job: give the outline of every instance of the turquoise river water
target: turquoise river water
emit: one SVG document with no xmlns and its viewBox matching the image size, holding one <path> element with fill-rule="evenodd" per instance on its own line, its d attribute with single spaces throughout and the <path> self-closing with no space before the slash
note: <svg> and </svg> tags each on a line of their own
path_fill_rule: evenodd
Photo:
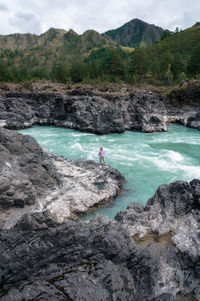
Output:
<svg viewBox="0 0 200 301">
<path fill-rule="evenodd" d="M 40 145 L 44 146 L 49 152 L 73 159 L 86 160 L 92 159 L 98 162 L 98 150 L 101 145 L 104 147 L 106 154 L 106 163 L 114 168 L 118 169 L 126 179 L 125 189 L 119 197 L 115 200 L 111 206 L 99 210 L 85 217 L 88 219 L 99 213 L 112 218 L 121 210 L 125 209 L 130 203 L 138 201 L 145 205 L 147 200 L 153 195 L 160 184 L 166 184 L 178 180 L 184 180 L 189 181 L 200 176 L 200 131 L 181 126 L 175 125 L 168 126 L 168 132 L 148 134 L 137 132 L 127 132 L 120 134 L 111 134 L 99 136 L 93 134 L 85 133 L 69 129 L 50 126 L 35 126 L 29 129 L 18 131 L 21 133 L 28 134 L 34 137 Z"/>
</svg>

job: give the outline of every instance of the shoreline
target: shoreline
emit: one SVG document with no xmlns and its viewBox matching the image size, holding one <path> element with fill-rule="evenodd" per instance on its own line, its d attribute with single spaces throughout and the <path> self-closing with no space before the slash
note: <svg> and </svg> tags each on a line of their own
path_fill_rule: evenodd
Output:
<svg viewBox="0 0 200 301">
<path fill-rule="evenodd" d="M 107 94 L 96 94 L 87 90 L 83 92 L 77 90 L 64 94 L 58 94 L 52 93 L 48 94 L 38 93 L 8 93 L 6 97 L 1 97 L 0 118 L 0 126 L 10 129 L 21 129 L 28 128 L 34 125 L 52 125 L 74 129 L 84 132 L 92 133 L 100 135 L 111 133 L 120 133 L 128 130 L 133 131 L 139 131 L 149 133 L 156 132 L 167 131 L 167 125 L 175 123 L 200 130 L 200 107 L 187 106 L 175 107 L 165 103 L 165 98 L 160 94 L 154 94 L 150 92 L 138 91 L 129 95 Z"/>
<path fill-rule="evenodd" d="M 102 194 L 106 200 L 113 197 L 119 192 L 124 180 L 119 171 L 105 167 L 99 179 L 99 164 L 91 161 L 74 162 L 68 159 L 64 160 L 43 150 L 34 139 L 26 135 L 21 135 L 14 131 L 0 127 L 0 163 L 1 171 L 0 186 L 2 210 L 12 210 L 13 205 L 18 211 L 40 204 L 40 212 L 27 212 L 11 227 L 0 229 L 0 297 L 2 301 L 27 299 L 36 300 L 42 296 L 45 300 L 63 300 L 67 298 L 74 301 L 83 300 L 117 300 L 166 301 L 177 301 L 181 298 L 192 298 L 196 301 L 200 300 L 200 247 L 200 179 L 187 182 L 179 181 L 159 186 L 155 193 L 148 201 L 145 207 L 138 203 L 134 203 L 116 215 L 114 221 L 100 215 L 89 221 L 66 221 L 62 214 L 71 209 L 72 214 L 81 215 L 84 210 L 82 202 L 84 198 L 90 201 L 91 208 Z M 41 97 L 35 99 L 34 107 L 31 98 L 5 98 L 0 104 L 0 119 L 6 121 L 5 126 L 15 129 L 35 116 L 43 123 L 48 123 L 54 110 L 61 119 L 53 119 L 63 122 L 63 109 L 69 121 L 85 129 L 95 129 L 103 134 L 112 126 L 113 130 L 139 129 L 145 132 L 163 131 L 167 109 L 159 99 L 156 105 L 154 95 L 145 92 L 137 93 L 127 99 L 125 107 L 119 101 L 122 97 L 107 99 L 101 97 L 92 99 L 92 95 L 71 95 L 67 98 L 59 96 L 55 99 Z M 200 120 L 198 111 L 192 114 L 185 109 L 173 112 L 171 119 L 198 127 Z M 98 115 L 105 120 L 104 128 L 99 128 L 99 123 L 93 124 Z M 106 183 L 107 191 L 99 191 L 94 183 Z M 66 209 L 66 189 L 68 193 L 68 209 Z M 89 108 L 85 107 L 86 101 L 90 104 Z M 115 117 L 110 122 L 110 116 Z"/>
</svg>

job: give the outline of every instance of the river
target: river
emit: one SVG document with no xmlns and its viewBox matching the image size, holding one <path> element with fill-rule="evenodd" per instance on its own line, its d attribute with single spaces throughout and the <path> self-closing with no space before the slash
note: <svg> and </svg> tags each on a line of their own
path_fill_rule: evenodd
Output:
<svg viewBox="0 0 200 301">
<path fill-rule="evenodd" d="M 167 184 L 179 180 L 184 180 L 189 181 L 200 176 L 200 131 L 177 125 L 172 125 L 168 127 L 168 132 L 148 134 L 139 132 L 127 132 L 120 134 L 111 134 L 99 136 L 94 134 L 84 133 L 69 129 L 50 126 L 37 126 L 24 130 L 18 131 L 21 133 L 31 135 L 43 146 L 50 152 L 65 157 L 77 160 L 93 160 L 98 161 L 98 151 L 100 146 L 104 147 L 106 154 L 106 163 L 114 168 L 118 169 L 126 179 L 127 182 L 124 187 L 125 188 L 121 195 L 115 200 L 111 206 L 99 210 L 94 213 L 87 215 L 84 219 L 89 219 L 98 213 L 108 216 L 109 218 L 113 218 L 119 211 L 125 209 L 131 202 L 141 202 L 144 206 L 148 199 L 152 196 L 159 185 L 164 183 Z"/>
</svg>

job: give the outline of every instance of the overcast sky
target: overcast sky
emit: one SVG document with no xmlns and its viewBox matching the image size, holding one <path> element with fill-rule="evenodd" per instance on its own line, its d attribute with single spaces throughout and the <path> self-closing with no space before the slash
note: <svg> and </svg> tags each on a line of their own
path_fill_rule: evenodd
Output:
<svg viewBox="0 0 200 301">
<path fill-rule="evenodd" d="M 148 23 L 157 25 L 165 29 L 173 30 L 177 27 L 184 29 L 190 27 L 200 20 L 200 0 L 112 0 L 0 0 L 0 17 L 1 23 L 0 30 L 0 34 L 6 34 L 19 32 L 22 33 L 30 33 L 41 34 L 51 27 L 60 28 L 67 30 L 71 28 L 80 34 L 89 29 L 93 29 L 101 33 L 110 29 L 115 29 L 134 18 L 140 19 Z"/>
</svg>

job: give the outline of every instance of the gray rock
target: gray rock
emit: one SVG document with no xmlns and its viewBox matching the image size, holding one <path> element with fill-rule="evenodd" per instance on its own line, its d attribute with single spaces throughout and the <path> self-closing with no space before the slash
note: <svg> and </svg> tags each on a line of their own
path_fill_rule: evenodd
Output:
<svg viewBox="0 0 200 301">
<path fill-rule="evenodd" d="M 125 210 L 118 213 L 115 218 L 119 222 L 121 226 L 128 229 L 135 242 L 144 249 L 152 245 L 161 246 L 164 250 L 162 255 L 157 253 L 156 248 L 154 252 L 158 262 L 161 258 L 161 261 L 157 271 L 157 278 L 159 283 L 153 289 L 158 292 L 169 293 L 174 296 L 178 295 L 176 300 L 189 300 L 189 294 L 193 292 L 198 301 L 200 298 L 200 280 L 199 276 L 200 250 L 200 180 L 196 179 L 189 183 L 180 181 L 166 185 L 161 185 L 158 189 L 153 197 L 149 199 L 145 208 L 136 203 L 130 206 Z M 183 296 L 179 299 L 178 294 L 183 294 L 185 291 L 188 294 L 186 299 Z"/>
<path fill-rule="evenodd" d="M 123 185 L 124 179 L 118 171 L 110 167 L 93 162 L 95 161 L 78 162 L 53 155 L 48 154 L 46 150 L 42 149 L 34 139 L 27 135 L 22 135 L 10 130 L 0 128 L 0 226 L 9 227 L 16 222 L 21 215 L 25 213 L 49 209 L 57 220 L 62 221 L 73 218 L 74 219 L 83 215 L 99 207 L 108 205 L 120 192 Z"/>
<path fill-rule="evenodd" d="M 0 229 L 0 300 L 38 300 L 38 298 L 45 300 L 61 300 L 88 301 L 99 300 L 150 301 L 165 300 L 169 301 L 193 298 L 196 300 L 200 300 L 200 225 L 200 180 L 196 179 L 189 183 L 180 181 L 166 185 L 161 185 L 145 207 L 138 203 L 130 205 L 126 210 L 119 213 L 114 220 L 99 216 L 90 221 L 77 221 L 59 222 L 55 214 L 44 208 L 39 212 L 23 215 L 11 229 Z M 80 175 L 84 178 L 92 179 L 94 175 L 86 175 L 86 168 L 89 173 L 95 170 L 98 165 L 91 161 L 74 163 L 74 161 L 59 159 L 55 156 L 50 156 L 48 160 L 55 160 L 54 164 L 55 172 L 60 172 L 60 188 L 63 184 L 62 172 L 68 167 L 68 174 L 78 181 L 74 183 L 75 188 L 81 182 Z M 109 178 L 119 181 L 123 180 L 120 175 L 104 166 L 98 179 L 93 182 L 95 189 L 104 189 L 104 181 Z M 19 155 L 23 148 L 19 150 L 15 147 L 15 154 Z M 9 189 L 9 184 L 5 184 L 3 193 Z M 8 131 L 2 130 L 5 136 Z M 9 155 L 9 147 L 5 147 Z M 26 142 L 27 150 L 30 143 Z M 18 139 L 23 139 L 20 134 Z M 74 186 L 70 181 L 70 187 Z M 81 169 L 85 170 L 84 175 Z"/>
<path fill-rule="evenodd" d="M 200 113 L 197 113 L 195 116 L 191 117 L 190 116 L 187 120 L 187 126 L 198 129 L 199 131 L 200 129 Z"/>
<path fill-rule="evenodd" d="M 35 124 L 41 124 L 61 126 L 99 134 L 105 134 L 115 132 L 123 132 L 126 130 L 138 130 L 146 132 L 165 131 L 167 130 L 165 121 L 166 109 L 160 96 L 145 92 L 138 92 L 131 95 L 130 97 L 121 95 L 111 94 L 100 94 L 94 95 L 91 93 L 82 93 L 75 91 L 78 93 L 69 93 L 64 95 L 46 94 L 33 94 L 11 93 L 6 97 L 0 99 L 1 104 L 0 111 L 0 124 L 5 127 L 11 129 L 17 129 L 29 127 Z"/>
<path fill-rule="evenodd" d="M 131 205 L 127 210 L 118 214 L 115 220 L 110 221 L 108 218 L 99 216 L 90 221 L 69 221 L 65 223 L 58 223 L 48 210 L 40 213 L 26 214 L 10 230 L 1 230 L 0 235 L 0 300 L 36 300 L 41 297 L 45 300 L 84 300 L 130 300 L 155 301 L 159 300 L 168 301 L 189 300 L 190 296 L 195 300 L 200 300 L 200 275 L 199 271 L 200 263 L 200 256 L 192 253 L 191 248 L 198 248 L 200 241 L 199 228 L 188 222 L 191 217 L 199 224 L 199 194 L 200 180 L 195 180 L 189 183 L 183 182 L 176 182 L 169 185 L 162 185 L 144 208 L 138 204 Z M 168 231 L 173 226 L 174 233 L 159 240 L 159 232 L 152 232 L 152 240 L 146 244 L 141 244 L 131 233 L 128 229 L 128 223 L 133 229 L 139 223 L 149 231 L 146 216 L 147 212 L 150 226 L 152 217 L 157 214 L 162 216 L 162 222 L 168 222 Z M 197 237 L 182 249 L 182 245 L 174 237 L 178 235 L 182 235 L 182 228 L 190 235 L 189 230 L 194 232 L 193 235 Z M 169 213 L 170 212 L 172 220 L 170 226 Z M 183 202 L 184 206 L 178 206 Z"/>
<path fill-rule="evenodd" d="M 34 124 L 62 126 L 82 131 L 100 134 L 105 134 L 114 132 L 119 133 L 128 130 L 138 130 L 144 132 L 152 132 L 167 131 L 167 123 L 180 123 L 184 125 L 199 129 L 200 127 L 199 115 L 200 109 L 197 107 L 184 107 L 175 108 L 165 103 L 165 98 L 160 94 L 155 94 L 144 91 L 133 92 L 129 95 L 109 94 L 94 94 L 90 91 L 80 91 L 76 90 L 66 94 L 58 95 L 60 94 L 18 93 L 9 93 L 7 96 L 0 99 L 0 126 L 12 129 L 18 129 L 30 127 Z"/>
</svg>

